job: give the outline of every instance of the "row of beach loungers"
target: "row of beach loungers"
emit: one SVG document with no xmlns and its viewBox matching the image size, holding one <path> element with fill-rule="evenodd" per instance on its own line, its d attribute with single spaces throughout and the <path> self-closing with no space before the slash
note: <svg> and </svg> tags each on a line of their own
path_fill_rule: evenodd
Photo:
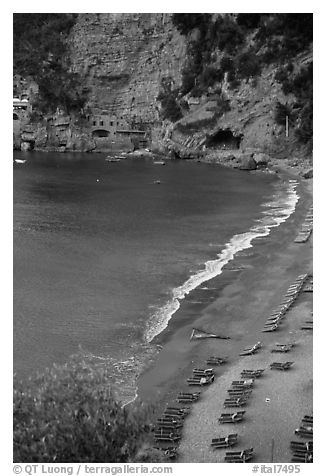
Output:
<svg viewBox="0 0 326 476">
<path fill-rule="evenodd" d="M 170 443 L 176 445 L 180 442 L 184 419 L 190 413 L 191 404 L 197 402 L 201 395 L 201 391 L 193 392 L 179 392 L 176 399 L 177 403 L 182 406 L 168 406 L 161 417 L 157 419 L 154 431 L 154 438 L 157 443 L 164 446 L 159 446 L 166 456 L 174 460 L 177 456 L 177 446 L 166 446 Z M 242 408 L 246 406 L 251 396 L 255 380 L 263 375 L 264 369 L 245 369 L 240 373 L 241 380 L 233 381 L 224 402 L 224 408 L 234 408 L 233 412 L 221 414 L 217 421 L 221 424 L 231 423 L 235 424 L 243 421 L 246 413 Z M 289 288 L 281 305 L 273 311 L 265 326 L 264 331 L 275 330 L 278 326 L 279 322 L 297 297 L 308 277 L 308 274 L 301 274 Z M 210 356 L 206 361 L 210 368 L 194 368 L 192 375 L 187 380 L 188 386 L 205 386 L 212 383 L 215 377 L 215 371 L 211 367 L 223 365 L 228 361 L 227 357 Z M 253 448 L 248 448 L 243 450 L 225 452 L 225 462 L 248 462 L 253 458 L 254 454 Z M 234 433 L 227 436 L 222 436 L 212 439 L 211 446 L 216 449 L 233 447 L 238 441 L 238 435 Z M 302 458 L 310 460 L 313 456 L 309 446 L 309 451 L 304 451 L 306 443 L 296 442 L 291 442 L 291 448 L 294 452 L 293 458 L 298 458 L 294 461 L 304 462 Z M 312 437 L 312 426 L 308 420 L 310 417 L 306 416 L 299 429 L 295 430 L 296 434 L 302 437 Z M 287 353 L 293 349 L 295 343 L 289 342 L 275 345 L 271 352 L 276 353 Z M 273 362 L 269 365 L 271 370 L 289 370 L 295 362 L 287 361 L 285 362 Z M 257 343 L 243 350 L 239 356 L 252 356 L 262 348 L 262 342 Z M 312 321 L 307 321 L 302 329 L 312 328 Z"/>
<path fill-rule="evenodd" d="M 245 369 L 241 371 L 241 380 L 236 380 L 231 383 L 231 387 L 227 390 L 228 396 L 224 402 L 224 407 L 241 407 L 246 406 L 254 387 L 255 379 L 261 378 L 265 370 L 266 369 Z M 224 462 L 235 463 L 242 463 L 249 462 L 254 457 L 254 449 L 251 447 L 238 451 L 227 451 L 224 457 Z M 212 439 L 211 446 L 215 449 L 224 449 L 234 447 L 238 442 L 238 434 L 233 433 L 226 436 L 221 436 Z M 231 413 L 221 413 L 221 414 L 218 420 L 220 424 L 231 423 L 235 424 L 243 421 L 245 414 L 245 410 L 241 410 Z M 258 344 L 249 349 L 254 353 L 262 346 L 258 343 Z"/>
<path fill-rule="evenodd" d="M 164 411 L 162 416 L 157 419 L 154 429 L 154 439 L 158 445 L 155 448 L 162 450 L 165 455 L 170 459 L 176 459 L 177 455 L 177 446 L 167 446 L 171 443 L 177 445 L 181 439 L 184 420 L 190 412 L 191 408 L 190 404 L 197 402 L 200 398 L 201 392 L 179 392 L 176 398 L 177 403 L 181 406 L 168 406 Z M 202 386 L 214 382 L 215 372 L 213 368 L 209 368 L 203 369 L 194 367 L 192 376 L 187 379 L 188 386 Z M 221 365 L 227 362 L 227 357 L 218 357 L 212 356 L 206 360 L 212 365 Z"/>
<path fill-rule="evenodd" d="M 309 238 L 313 229 L 313 210 L 311 206 L 306 216 L 303 224 L 302 225 L 301 229 L 298 234 L 294 241 L 296 243 L 305 243 Z"/>
<path fill-rule="evenodd" d="M 305 415 L 302 420 L 299 428 L 295 430 L 295 434 L 302 438 L 306 439 L 306 441 L 291 441 L 290 446 L 292 453 L 292 457 L 291 462 L 306 463 L 313 463 L 313 415 Z"/>
<path fill-rule="evenodd" d="M 308 277 L 308 274 L 303 274 L 298 276 L 298 277 L 294 282 L 288 289 L 282 302 L 277 308 L 273 310 L 266 322 L 261 332 L 271 332 L 277 330 L 281 322 L 284 318 L 286 313 L 294 302 L 298 296 L 304 285 Z"/>
</svg>

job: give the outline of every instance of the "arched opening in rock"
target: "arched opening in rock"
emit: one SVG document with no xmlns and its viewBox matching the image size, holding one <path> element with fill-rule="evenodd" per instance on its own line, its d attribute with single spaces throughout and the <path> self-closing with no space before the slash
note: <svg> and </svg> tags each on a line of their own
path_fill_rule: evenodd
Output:
<svg viewBox="0 0 326 476">
<path fill-rule="evenodd" d="M 206 142 L 206 146 L 208 147 L 222 149 L 239 149 L 241 141 L 243 137 L 242 133 L 239 135 L 234 135 L 230 129 L 226 129 L 224 130 L 222 129 L 212 135 L 207 137 Z"/>
<path fill-rule="evenodd" d="M 94 130 L 92 133 L 93 137 L 98 138 L 104 138 L 109 136 L 109 131 L 102 129 L 97 129 L 99 130 Z"/>
<path fill-rule="evenodd" d="M 13 120 L 19 120 L 19 118 L 17 114 L 15 113 L 13 113 Z"/>
</svg>

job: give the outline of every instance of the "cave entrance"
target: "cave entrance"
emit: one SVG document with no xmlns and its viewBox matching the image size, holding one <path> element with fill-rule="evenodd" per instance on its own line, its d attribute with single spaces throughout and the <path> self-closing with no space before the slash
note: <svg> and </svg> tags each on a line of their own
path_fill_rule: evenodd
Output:
<svg viewBox="0 0 326 476">
<path fill-rule="evenodd" d="M 206 146 L 209 147 L 221 149 L 239 149 L 240 145 L 243 135 L 234 135 L 230 129 L 226 129 L 224 130 L 220 130 L 212 135 L 207 137 L 206 142 Z"/>
<path fill-rule="evenodd" d="M 109 131 L 102 129 L 97 129 L 99 130 L 94 130 L 92 133 L 93 137 L 98 138 L 107 138 L 109 135 Z"/>
</svg>

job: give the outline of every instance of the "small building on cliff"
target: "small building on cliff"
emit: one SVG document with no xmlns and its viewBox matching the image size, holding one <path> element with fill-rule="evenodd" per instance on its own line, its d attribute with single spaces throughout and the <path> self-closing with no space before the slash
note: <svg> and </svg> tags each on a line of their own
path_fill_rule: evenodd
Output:
<svg viewBox="0 0 326 476">
<path fill-rule="evenodd" d="M 141 148 L 147 146 L 147 135 L 145 130 L 134 129 L 130 127 L 126 120 L 124 118 L 109 114 L 104 111 L 99 114 L 91 114 L 86 117 L 91 130 L 92 137 L 96 144 L 96 148 L 128 149 Z"/>
</svg>

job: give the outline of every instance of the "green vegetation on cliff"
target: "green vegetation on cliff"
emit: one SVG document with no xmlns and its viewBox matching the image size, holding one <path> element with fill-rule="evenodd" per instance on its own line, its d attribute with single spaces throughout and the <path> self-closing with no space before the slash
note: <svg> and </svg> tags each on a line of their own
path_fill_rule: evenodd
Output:
<svg viewBox="0 0 326 476">
<path fill-rule="evenodd" d="M 54 366 L 49 370 L 26 382 L 14 381 L 14 461 L 28 463 L 66 463 L 70 462 L 115 463 L 145 461 L 162 461 L 161 452 L 151 449 L 148 443 L 151 429 L 149 418 L 151 414 L 148 408 L 139 405 L 129 409 L 123 407 L 113 398 L 109 384 L 109 373 L 108 369 L 88 364 L 76 357 L 63 366 Z"/>
<path fill-rule="evenodd" d="M 182 94 L 189 93 L 196 98 L 207 92 L 208 87 L 220 84 L 224 81 L 228 81 L 230 89 L 235 89 L 240 85 L 240 81 L 252 79 L 259 77 L 263 68 L 272 65 L 277 71 L 275 79 L 282 84 L 283 90 L 286 95 L 293 94 L 297 101 L 289 112 L 295 125 L 296 135 L 299 140 L 304 143 L 312 143 L 312 63 L 307 67 L 302 67 L 298 73 L 292 66 L 298 56 L 308 50 L 313 40 L 313 16 L 309 13 L 282 13 L 264 14 L 255 13 L 251 14 L 173 14 L 173 22 L 180 33 L 187 36 L 187 61 L 183 71 Z M 217 50 L 223 53 L 222 59 L 218 62 L 216 54 Z"/>
<path fill-rule="evenodd" d="M 67 40 L 71 29 L 76 22 L 77 14 L 37 13 L 18 13 L 13 15 L 13 31 L 14 73 L 24 76 L 31 76 L 39 86 L 39 99 L 36 108 L 44 112 L 53 112 L 57 107 L 61 107 L 67 112 L 78 111 L 83 107 L 86 97 L 81 80 L 78 75 L 73 73 L 69 70 L 70 66 L 68 46 Z"/>
</svg>

